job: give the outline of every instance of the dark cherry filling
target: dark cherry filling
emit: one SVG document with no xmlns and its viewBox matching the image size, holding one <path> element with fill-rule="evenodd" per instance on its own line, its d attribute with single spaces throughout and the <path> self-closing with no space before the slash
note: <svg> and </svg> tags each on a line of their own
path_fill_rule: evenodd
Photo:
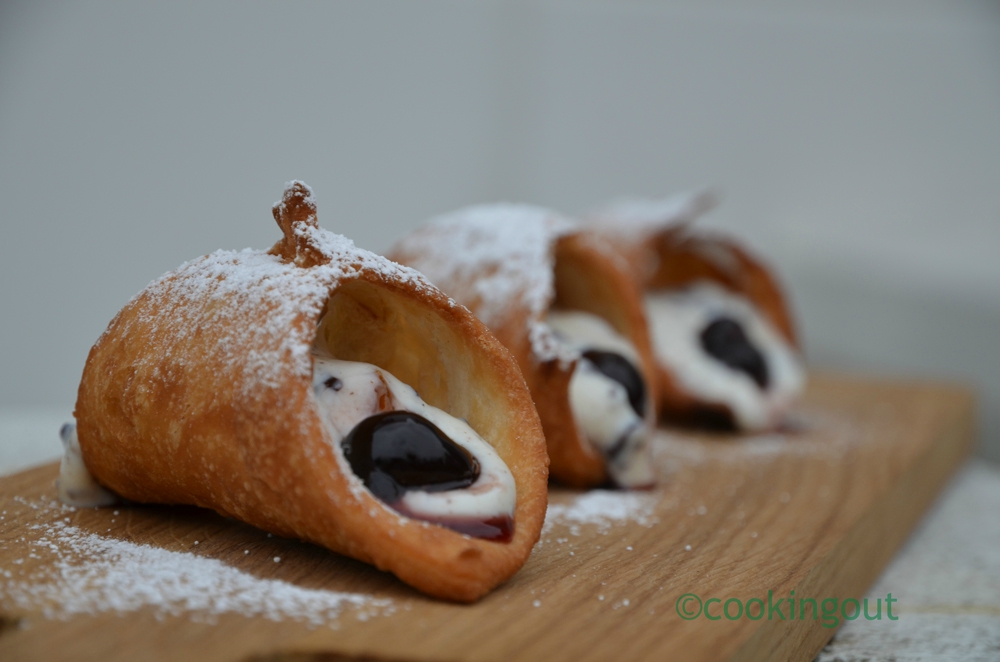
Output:
<svg viewBox="0 0 1000 662">
<path fill-rule="evenodd" d="M 711 322 L 700 334 L 701 345 L 707 353 L 732 369 L 744 372 L 750 376 L 761 389 L 767 389 L 769 382 L 769 375 L 767 366 L 762 355 L 749 341 L 742 326 L 735 320 L 723 317 Z"/>
<path fill-rule="evenodd" d="M 437 492 L 469 487 L 479 477 L 479 464 L 470 453 L 447 437 L 438 427 L 420 415 L 405 411 L 391 411 L 370 416 L 359 423 L 341 442 L 344 453 L 353 470 L 373 494 L 390 505 L 399 500 L 407 490 Z"/>
<path fill-rule="evenodd" d="M 430 522 L 473 537 L 498 542 L 508 542 L 513 538 L 514 525 L 513 518 L 505 515 L 501 515 L 484 520 L 469 518 L 438 518 L 428 517 L 411 512 L 397 504 L 394 509 L 408 516 Z"/>
<path fill-rule="evenodd" d="M 617 353 L 599 350 L 588 350 L 583 352 L 583 356 L 595 365 L 600 372 L 609 378 L 619 383 L 625 388 L 628 395 L 629 403 L 638 416 L 644 417 L 646 409 L 646 388 L 643 380 L 639 372 L 631 362 Z"/>
<path fill-rule="evenodd" d="M 483 520 L 458 518 L 433 518 L 409 511 L 400 500 L 410 490 L 437 492 L 470 487 L 480 475 L 480 465 L 468 451 L 452 441 L 435 425 L 420 415 L 405 411 L 391 411 L 370 416 L 359 423 L 341 442 L 344 453 L 352 469 L 374 495 L 404 515 L 435 523 L 471 536 L 496 541 L 509 541 L 513 533 L 513 520 L 506 515 Z"/>
</svg>

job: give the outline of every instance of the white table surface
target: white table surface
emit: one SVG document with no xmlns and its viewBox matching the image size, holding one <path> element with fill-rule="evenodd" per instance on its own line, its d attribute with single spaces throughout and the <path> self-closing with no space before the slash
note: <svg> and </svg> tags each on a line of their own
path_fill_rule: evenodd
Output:
<svg viewBox="0 0 1000 662">
<path fill-rule="evenodd" d="M 853 621 L 846 624 L 818 657 L 816 662 L 942 662 L 1000 662 L 1000 467 L 980 460 L 972 460 L 958 474 L 867 595 L 875 598 L 892 591 L 899 620 Z M 0 409 L 0 476 L 58 458 L 62 451 L 57 430 L 70 418 L 71 408 Z"/>
</svg>

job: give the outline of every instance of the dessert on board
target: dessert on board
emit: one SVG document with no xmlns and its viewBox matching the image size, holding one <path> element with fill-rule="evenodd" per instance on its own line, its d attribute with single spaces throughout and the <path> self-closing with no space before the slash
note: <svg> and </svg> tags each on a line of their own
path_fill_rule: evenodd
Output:
<svg viewBox="0 0 1000 662">
<path fill-rule="evenodd" d="M 620 257 L 593 233 L 547 209 L 525 205 L 494 204 L 468 208 L 431 220 L 397 243 L 390 256 L 423 272 L 428 279 L 477 315 L 516 358 L 534 398 L 546 437 L 553 478 L 573 487 L 589 487 L 609 483 L 628 488 L 650 487 L 655 481 L 648 441 L 655 418 L 656 388 L 654 363 L 639 292 Z"/>
<path fill-rule="evenodd" d="M 589 227 L 600 233 L 624 258 L 643 293 L 644 304 L 659 373 L 658 388 L 662 413 L 668 418 L 698 422 L 719 421 L 747 431 L 772 429 L 782 425 L 789 409 L 804 388 L 805 371 L 790 308 L 778 280 L 766 264 L 731 237 L 695 229 L 691 222 L 715 203 L 709 194 L 683 194 L 663 200 L 626 200 L 609 206 L 589 218 Z"/>
<path fill-rule="evenodd" d="M 65 501 L 98 506 L 113 494 L 135 502 L 200 505 L 282 536 L 301 538 L 379 567 L 429 595 L 459 601 L 476 600 L 519 570 L 540 535 L 547 501 L 547 459 L 542 429 L 524 380 L 512 357 L 482 323 L 413 270 L 356 247 L 348 239 L 319 228 L 313 192 L 301 182 L 290 182 L 272 212 L 284 235 L 270 250 L 219 251 L 189 262 L 151 283 L 121 310 L 91 350 L 80 384 L 74 425 L 63 428 L 66 450 L 59 490 Z"/>
</svg>

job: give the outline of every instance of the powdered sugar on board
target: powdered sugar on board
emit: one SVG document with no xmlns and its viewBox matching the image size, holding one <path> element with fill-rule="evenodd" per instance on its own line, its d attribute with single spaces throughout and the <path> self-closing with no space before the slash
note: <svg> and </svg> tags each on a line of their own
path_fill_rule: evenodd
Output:
<svg viewBox="0 0 1000 662">
<path fill-rule="evenodd" d="M 583 525 L 595 526 L 600 533 L 608 531 L 612 527 L 632 523 L 649 528 L 659 521 L 655 514 L 655 509 L 661 495 L 655 492 L 634 492 L 610 490 L 593 490 L 574 497 L 570 501 L 550 503 L 548 507 L 542 534 L 549 533 L 555 526 L 560 525 L 568 527 L 572 535 L 579 536 Z"/>
<path fill-rule="evenodd" d="M 495 329 L 503 325 L 517 311 L 526 311 L 526 329 L 535 357 L 540 361 L 569 358 L 561 356 L 561 347 L 542 320 L 554 296 L 554 247 L 556 239 L 579 230 L 576 224 L 550 210 L 529 205 L 494 204 L 470 207 L 433 219 L 396 245 L 393 255 L 426 275 L 428 279 L 471 310 L 488 326 Z"/>
<path fill-rule="evenodd" d="M 280 580 L 259 578 L 212 558 L 185 552 L 179 552 L 90 533 L 62 521 L 30 526 L 42 532 L 38 539 L 27 543 L 26 555 L 42 562 L 29 577 L 15 579 L 10 570 L 0 570 L 4 595 L 16 608 L 30 612 L 40 612 L 48 618 L 66 619 L 79 614 L 93 615 L 105 612 L 126 613 L 150 607 L 158 617 L 186 615 L 197 621 L 212 621 L 214 617 L 229 613 L 280 621 L 288 620 L 335 627 L 344 610 L 351 610 L 359 621 L 395 611 L 393 601 L 363 594 L 304 588 Z"/>
</svg>

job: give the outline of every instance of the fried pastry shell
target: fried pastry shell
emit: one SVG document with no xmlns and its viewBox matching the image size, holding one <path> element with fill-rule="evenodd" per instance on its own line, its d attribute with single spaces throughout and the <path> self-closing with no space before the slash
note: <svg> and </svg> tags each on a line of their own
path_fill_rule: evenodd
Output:
<svg viewBox="0 0 1000 662">
<path fill-rule="evenodd" d="M 291 182 L 274 213 L 286 236 L 270 251 L 219 252 L 191 261 L 148 285 L 116 316 L 89 354 L 75 407 L 80 446 L 87 468 L 102 485 L 135 502 L 200 505 L 282 536 L 300 538 L 379 567 L 430 596 L 459 601 L 474 601 L 514 574 L 525 562 L 541 531 L 547 500 L 547 461 L 543 433 L 527 387 L 513 358 L 482 323 L 415 272 L 355 247 L 349 240 L 317 228 L 312 192 L 303 183 Z M 513 538 L 504 543 L 478 539 L 397 514 L 368 491 L 341 459 L 320 417 L 312 391 L 312 348 L 322 318 L 321 342 L 336 359 L 373 363 L 416 389 L 424 401 L 466 421 L 493 447 L 514 475 L 516 491 Z"/>
<path fill-rule="evenodd" d="M 623 259 L 628 266 L 630 275 L 643 292 L 680 289 L 699 281 L 711 282 L 732 293 L 744 297 L 768 320 L 791 347 L 801 353 L 802 349 L 789 302 L 777 277 L 764 260 L 747 249 L 735 238 L 719 233 L 694 230 L 693 220 L 717 204 L 714 194 L 704 191 L 656 201 L 625 201 L 591 215 L 587 220 L 587 226 L 602 237 Z M 725 404 L 706 402 L 683 387 L 666 366 L 657 362 L 659 405 L 663 415 L 680 421 L 733 420 L 735 416 Z"/>
<path fill-rule="evenodd" d="M 647 385 L 650 402 L 657 402 L 656 370 L 640 294 L 621 258 L 591 232 L 547 210 L 525 205 L 486 205 L 459 211 L 426 224 L 398 242 L 389 256 L 424 273 L 432 282 L 476 314 L 516 358 L 531 391 L 545 433 L 552 477 L 572 487 L 585 488 L 604 484 L 609 478 L 604 456 L 589 443 L 575 423 L 569 397 L 569 385 L 578 357 L 565 353 L 543 321 L 548 310 L 554 307 L 585 311 L 601 317 L 631 342 L 640 357 L 639 369 Z M 652 424 L 653 406 L 647 408 Z"/>
</svg>

